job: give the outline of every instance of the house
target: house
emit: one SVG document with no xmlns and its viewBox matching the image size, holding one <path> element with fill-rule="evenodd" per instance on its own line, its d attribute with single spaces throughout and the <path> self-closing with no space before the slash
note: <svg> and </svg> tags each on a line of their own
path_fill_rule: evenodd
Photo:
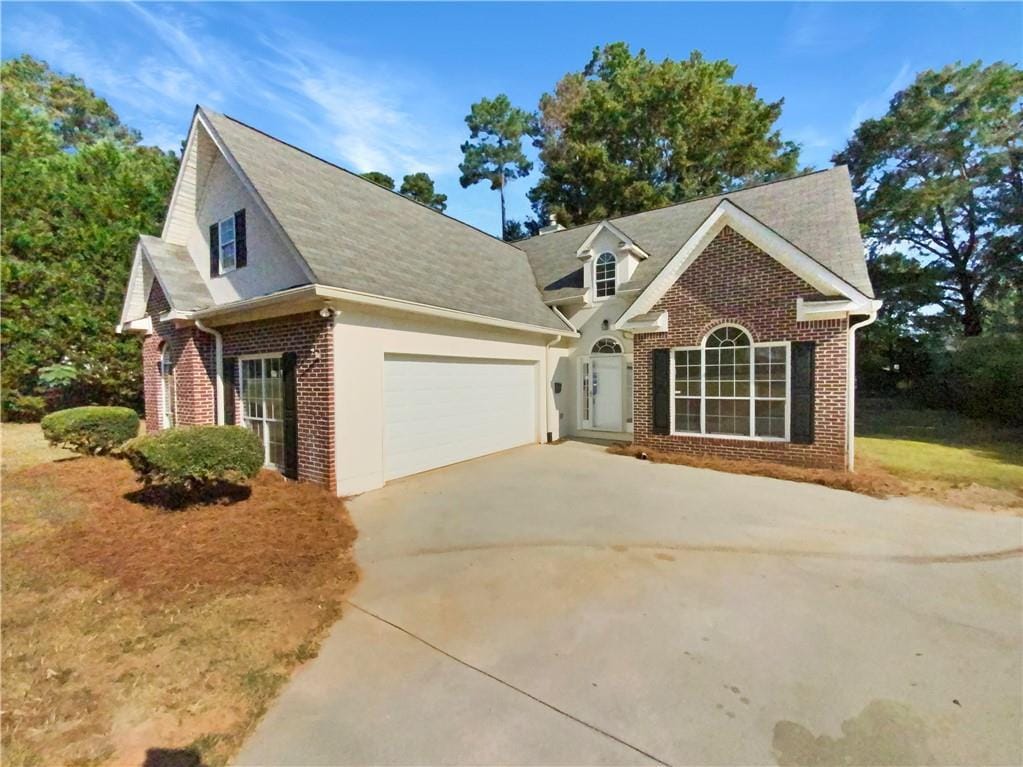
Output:
<svg viewBox="0 0 1023 767">
<path fill-rule="evenodd" d="M 407 475 L 515 446 L 573 436 L 628 440 L 665 450 L 838 468 L 852 466 L 854 332 L 876 316 L 847 170 L 841 167 L 564 230 L 553 224 L 536 237 L 509 244 L 374 184 L 238 121 L 201 107 L 196 108 L 162 234 L 139 238 L 118 332 L 142 334 L 147 428 L 214 423 L 242 424 L 262 436 L 268 464 L 288 476 L 324 484 L 343 494 L 362 492 Z"/>
</svg>

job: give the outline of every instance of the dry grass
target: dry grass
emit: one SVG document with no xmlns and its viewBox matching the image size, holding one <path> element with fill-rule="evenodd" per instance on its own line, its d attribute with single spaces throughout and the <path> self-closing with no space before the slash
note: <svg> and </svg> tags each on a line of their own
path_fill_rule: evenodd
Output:
<svg viewBox="0 0 1023 767">
<path fill-rule="evenodd" d="M 736 474 L 753 475 L 814 484 L 860 493 L 880 498 L 907 494 L 907 488 L 900 480 L 886 473 L 871 469 L 854 472 L 825 469 L 812 469 L 767 462 L 731 460 L 660 451 L 629 444 L 618 443 L 607 448 L 610 453 L 635 457 L 658 463 L 666 463 L 708 469 Z"/>
<path fill-rule="evenodd" d="M 705 457 L 660 451 L 624 443 L 617 443 L 608 447 L 609 453 L 634 457 L 655 462 L 702 468 L 736 474 L 752 475 L 813 484 L 859 493 L 878 498 L 897 496 L 915 496 L 970 510 L 1023 516 L 1023 491 L 1013 491 L 971 482 L 958 482 L 938 477 L 925 478 L 912 476 L 898 476 L 876 460 L 864 457 L 858 458 L 856 472 L 798 467 L 768 462 L 744 461 Z"/>
<path fill-rule="evenodd" d="M 350 554 L 355 532 L 341 501 L 318 487 L 286 483 L 276 474 L 262 473 L 248 498 L 171 512 L 145 504 L 127 464 L 108 458 L 72 458 L 4 472 L 3 491 L 3 740 L 5 765 L 134 764 L 172 763 L 225 763 L 296 665 L 314 656 L 325 630 L 340 616 L 342 599 L 358 578 Z M 10 448 L 8 425 L 4 425 L 5 454 Z M 39 445 L 28 445 L 40 455 L 52 459 Z"/>
</svg>

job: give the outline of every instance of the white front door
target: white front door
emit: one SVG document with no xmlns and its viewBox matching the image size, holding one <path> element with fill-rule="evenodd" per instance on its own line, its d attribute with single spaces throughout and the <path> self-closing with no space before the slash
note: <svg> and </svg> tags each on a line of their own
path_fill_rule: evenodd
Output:
<svg viewBox="0 0 1023 767">
<path fill-rule="evenodd" d="M 593 429 L 619 432 L 623 430 L 623 356 L 595 355 L 591 357 L 591 406 L 590 410 Z"/>
</svg>

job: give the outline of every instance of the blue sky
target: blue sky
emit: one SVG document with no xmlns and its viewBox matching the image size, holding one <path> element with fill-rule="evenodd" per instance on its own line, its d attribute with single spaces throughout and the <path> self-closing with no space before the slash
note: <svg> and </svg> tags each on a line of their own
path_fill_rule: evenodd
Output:
<svg viewBox="0 0 1023 767">
<path fill-rule="evenodd" d="M 755 84 L 765 99 L 786 98 L 779 126 L 785 138 L 802 143 L 804 164 L 823 168 L 862 118 L 882 114 L 891 96 L 921 70 L 958 60 L 1020 61 L 1023 44 L 1023 4 L 791 4 L 779 3 L 665 4 L 445 4 L 5 3 L 2 36 L 3 57 L 31 53 L 61 70 L 80 75 L 151 143 L 175 149 L 185 134 L 194 103 L 203 103 L 355 171 L 382 170 L 397 178 L 420 169 L 429 172 L 449 199 L 448 213 L 491 232 L 499 231 L 498 196 L 484 184 L 463 191 L 458 182 L 459 146 L 466 137 L 464 118 L 472 101 L 502 92 L 530 110 L 564 73 L 582 69 L 596 45 L 622 40 L 656 58 L 686 58 L 693 49 L 738 65 L 735 81 Z M 528 214 L 528 178 L 509 187 L 509 215 L 520 218 Z"/>
</svg>

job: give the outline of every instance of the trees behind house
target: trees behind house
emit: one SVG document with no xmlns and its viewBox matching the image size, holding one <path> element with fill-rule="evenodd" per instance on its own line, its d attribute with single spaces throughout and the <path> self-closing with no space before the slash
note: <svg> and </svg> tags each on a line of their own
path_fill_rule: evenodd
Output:
<svg viewBox="0 0 1023 767">
<path fill-rule="evenodd" d="M 400 193 L 438 211 L 443 212 L 447 206 L 447 195 L 436 193 L 434 182 L 426 172 L 418 172 L 413 174 L 406 175 L 400 188 Z"/>
<path fill-rule="evenodd" d="M 433 179 L 424 171 L 405 175 L 399 193 L 436 210 L 443 212 L 447 206 L 447 196 L 436 192 Z M 395 192 L 395 180 L 387 174 L 377 171 L 371 171 L 361 174 L 361 177 L 387 189 Z"/>
<path fill-rule="evenodd" d="M 507 224 L 505 191 L 508 181 L 526 176 L 533 167 L 523 152 L 522 139 L 533 132 L 533 120 L 528 112 L 513 106 L 506 95 L 501 94 L 493 99 L 484 98 L 473 104 L 465 120 L 470 132 L 470 139 L 462 144 L 463 161 L 459 167 L 461 174 L 460 183 L 464 189 L 483 181 L 490 181 L 491 189 L 500 191 L 501 229 L 503 237 L 507 234 Z"/>
<path fill-rule="evenodd" d="M 1018 422 L 1023 412 L 1023 189 L 1023 75 L 1017 67 L 999 62 L 985 67 L 980 62 L 921 72 L 912 84 L 893 98 L 885 116 L 864 121 L 835 161 L 849 164 L 868 252 L 868 265 L 876 292 L 884 302 L 877 322 L 862 333 L 859 370 L 864 392 L 888 394 L 906 390 L 931 405 Z"/>
<path fill-rule="evenodd" d="M 27 56 L 3 62 L 0 75 L 3 91 L 0 152 L 3 164 L 2 206 L 3 226 L 1 247 L 3 284 L 2 355 L 3 417 L 37 417 L 45 407 L 82 403 L 139 405 L 141 394 L 138 339 L 114 335 L 133 254 L 132 246 L 140 232 L 158 234 L 179 162 L 173 154 L 141 145 L 138 132 L 123 124 L 108 103 L 97 96 L 79 78 L 54 72 L 44 63 Z"/>
<path fill-rule="evenodd" d="M 395 186 L 395 182 L 392 177 L 384 173 L 376 171 L 370 171 L 361 174 L 361 177 L 394 192 Z"/>
<path fill-rule="evenodd" d="M 951 65 L 939 71 L 925 71 L 893 99 L 885 116 L 862 122 L 843 151 L 835 155 L 834 162 L 849 165 L 857 195 L 857 204 L 879 282 L 915 283 L 921 280 L 932 289 L 916 299 L 941 309 L 935 318 L 954 322 L 965 337 L 983 333 L 988 315 L 1020 293 L 1023 279 L 1023 71 L 1002 62 L 985 67 L 979 62 L 965 66 Z M 912 313 L 896 320 L 907 329 L 922 318 Z M 889 311 L 904 311 L 897 302 Z"/>
<path fill-rule="evenodd" d="M 708 61 L 695 51 L 685 60 L 652 61 L 642 49 L 633 56 L 625 42 L 598 48 L 582 71 L 565 74 L 551 92 L 540 98 L 537 145 L 542 163 L 542 177 L 529 194 L 538 220 L 545 222 L 550 214 L 567 226 L 639 211 L 703 195 L 719 193 L 744 184 L 786 176 L 797 171 L 798 146 L 783 140 L 775 127 L 784 102 L 761 100 L 755 87 L 731 82 L 737 68 L 726 60 Z"/>
</svg>

